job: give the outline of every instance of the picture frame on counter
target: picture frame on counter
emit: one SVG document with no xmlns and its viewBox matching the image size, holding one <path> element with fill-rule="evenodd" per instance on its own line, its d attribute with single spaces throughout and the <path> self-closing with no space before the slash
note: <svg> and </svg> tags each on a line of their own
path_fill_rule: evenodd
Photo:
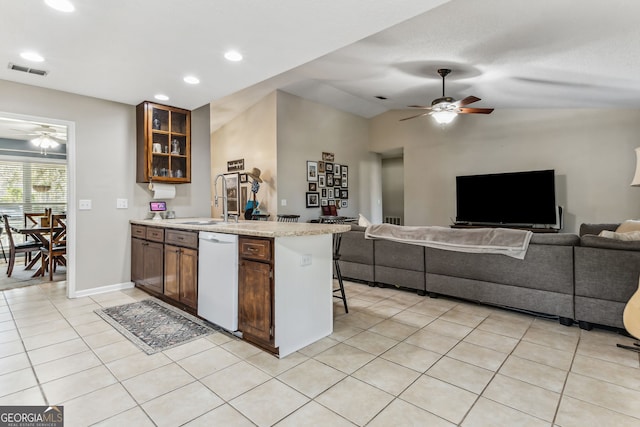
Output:
<svg viewBox="0 0 640 427">
<path fill-rule="evenodd" d="M 224 178 L 226 182 L 227 209 L 229 214 L 239 215 L 240 213 L 239 208 L 240 210 L 239 198 L 240 192 L 239 187 L 240 173 L 228 173 L 224 174 Z"/>
</svg>

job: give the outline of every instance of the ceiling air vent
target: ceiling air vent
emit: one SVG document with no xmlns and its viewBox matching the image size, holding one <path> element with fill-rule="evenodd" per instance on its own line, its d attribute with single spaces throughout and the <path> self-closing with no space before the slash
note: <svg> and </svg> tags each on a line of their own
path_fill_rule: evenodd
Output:
<svg viewBox="0 0 640 427">
<path fill-rule="evenodd" d="M 8 66 L 9 69 L 24 72 L 41 76 L 45 76 L 49 73 L 47 71 L 33 68 L 25 66 L 9 63 Z"/>
</svg>

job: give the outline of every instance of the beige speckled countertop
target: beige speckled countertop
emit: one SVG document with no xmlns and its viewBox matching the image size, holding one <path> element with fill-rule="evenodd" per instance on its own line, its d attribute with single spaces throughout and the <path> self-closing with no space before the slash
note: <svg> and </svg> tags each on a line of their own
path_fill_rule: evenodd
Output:
<svg viewBox="0 0 640 427">
<path fill-rule="evenodd" d="M 349 231 L 351 226 L 347 224 L 301 223 L 293 223 L 269 221 L 239 221 L 238 223 L 232 222 L 225 224 L 218 220 L 211 218 L 176 218 L 178 219 L 154 220 L 150 219 L 140 220 L 130 220 L 130 224 L 137 224 L 158 227 L 187 230 L 217 232 L 231 234 L 265 237 L 308 236 L 314 235 L 338 233 Z"/>
</svg>

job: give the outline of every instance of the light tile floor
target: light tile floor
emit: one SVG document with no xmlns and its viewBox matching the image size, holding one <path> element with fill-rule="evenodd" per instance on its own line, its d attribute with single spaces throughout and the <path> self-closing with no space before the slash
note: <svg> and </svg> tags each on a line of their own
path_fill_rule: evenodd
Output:
<svg viewBox="0 0 640 427">
<path fill-rule="evenodd" d="M 92 310 L 148 298 L 144 292 L 134 289 L 70 300 L 65 297 L 65 283 L 60 281 L 0 292 L 0 405 L 64 404 L 67 426 L 181 426 L 455 426 L 640 426 L 640 355 L 616 348 L 615 343 L 633 341 L 607 330 L 582 331 L 577 327 L 563 327 L 555 321 L 451 299 L 422 297 L 410 292 L 346 282 L 350 313 L 345 315 L 340 299 L 334 303 L 335 333 L 281 360 L 224 333 L 218 333 L 151 356 L 146 355 L 97 316 Z"/>
</svg>

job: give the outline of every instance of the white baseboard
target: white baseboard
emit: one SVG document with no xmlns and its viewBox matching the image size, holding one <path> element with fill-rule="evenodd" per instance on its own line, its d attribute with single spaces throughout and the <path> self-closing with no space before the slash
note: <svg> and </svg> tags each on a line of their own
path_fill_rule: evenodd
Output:
<svg viewBox="0 0 640 427">
<path fill-rule="evenodd" d="M 134 287 L 134 282 L 126 282 L 124 283 L 110 285 L 94 288 L 78 291 L 76 291 L 73 295 L 69 295 L 70 298 L 79 298 L 94 295 L 116 291 L 120 290 L 129 289 Z"/>
</svg>

